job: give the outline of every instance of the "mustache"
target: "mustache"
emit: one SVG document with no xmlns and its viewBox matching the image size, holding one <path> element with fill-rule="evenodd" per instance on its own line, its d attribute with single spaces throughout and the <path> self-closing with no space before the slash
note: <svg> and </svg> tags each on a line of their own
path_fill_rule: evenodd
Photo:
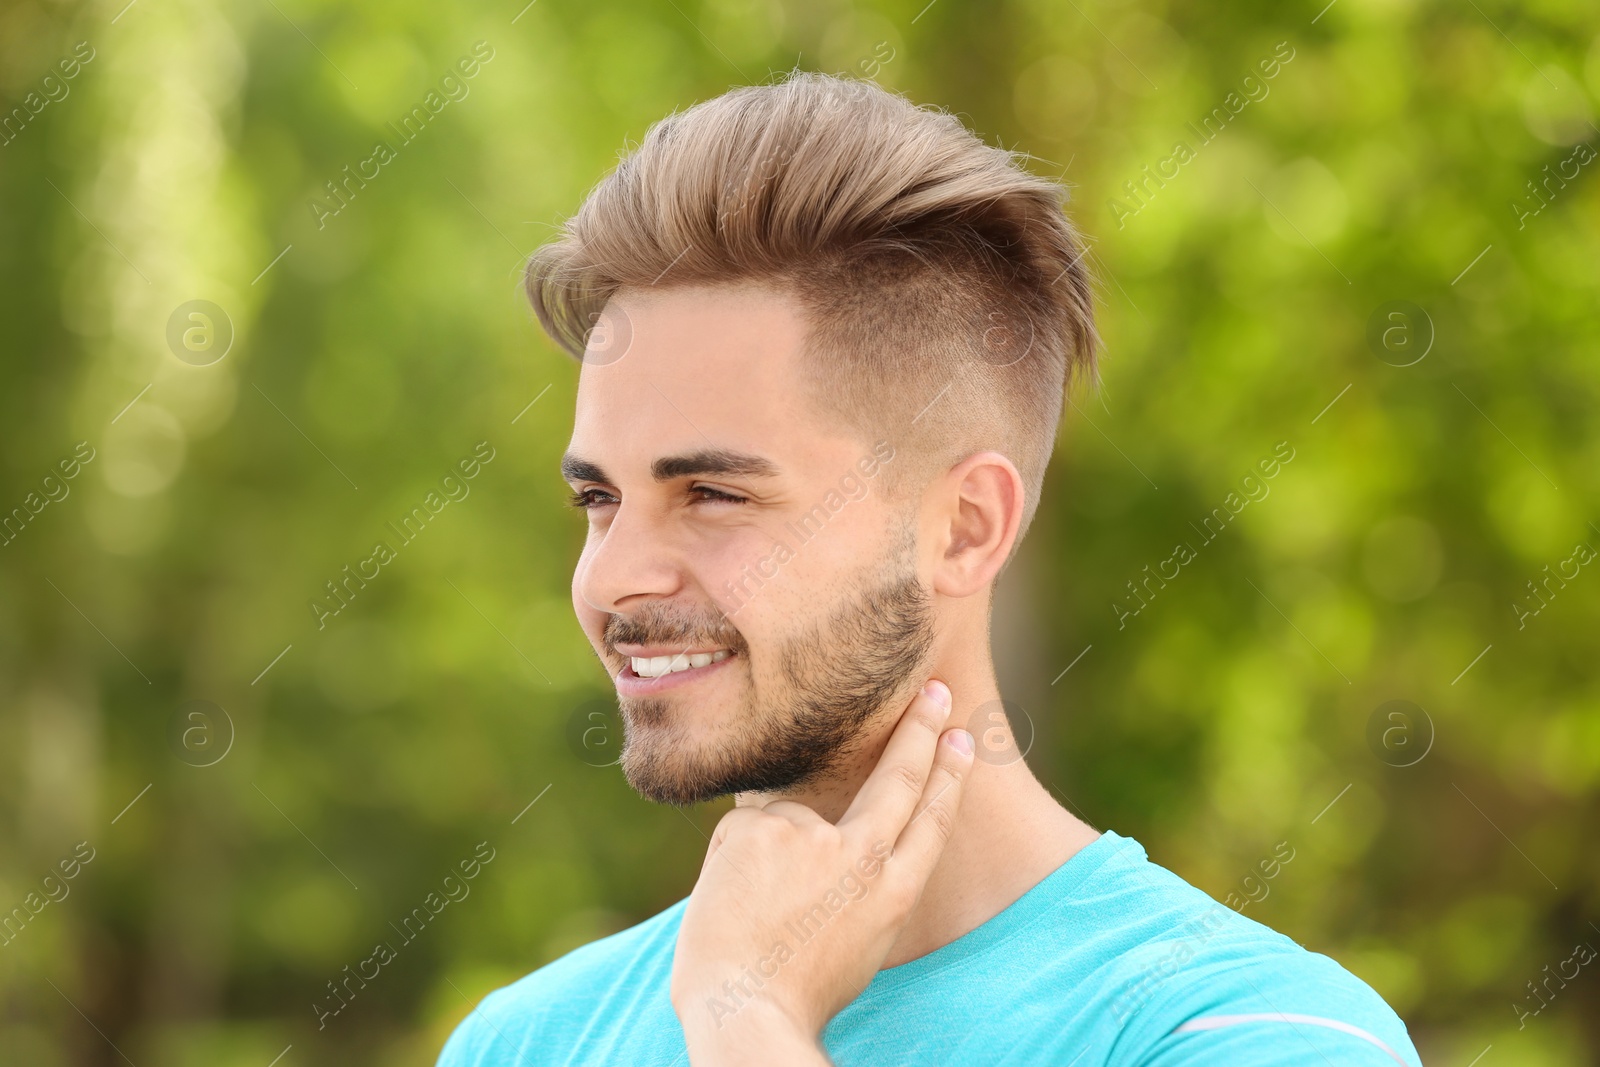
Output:
<svg viewBox="0 0 1600 1067">
<path fill-rule="evenodd" d="M 608 652 L 618 656 L 616 645 L 620 643 L 651 645 L 681 646 L 686 649 L 698 646 L 714 645 L 728 648 L 737 654 L 747 651 L 746 641 L 737 630 L 727 625 L 726 617 L 722 616 L 709 621 L 702 619 L 673 618 L 662 613 L 647 613 L 636 616 L 612 615 L 607 621 L 603 634 L 603 642 Z"/>
</svg>

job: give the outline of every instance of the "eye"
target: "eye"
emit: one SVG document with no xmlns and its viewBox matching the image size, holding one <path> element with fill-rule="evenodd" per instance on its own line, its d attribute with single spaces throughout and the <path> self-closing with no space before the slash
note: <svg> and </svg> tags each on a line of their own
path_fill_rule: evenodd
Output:
<svg viewBox="0 0 1600 1067">
<path fill-rule="evenodd" d="M 570 506 L 584 510 L 607 506 L 617 502 L 616 498 L 603 490 L 591 487 L 571 493 L 568 499 Z M 745 498 L 708 486 L 694 486 L 689 491 L 693 494 L 699 494 L 698 499 L 702 502 L 717 502 L 739 504 L 748 503 Z"/>
<path fill-rule="evenodd" d="M 745 498 L 734 495 L 709 486 L 693 486 L 689 492 L 704 495 L 700 498 L 705 501 L 714 501 L 741 504 L 748 502 Z"/>
<path fill-rule="evenodd" d="M 570 496 L 568 502 L 573 507 L 586 510 L 605 505 L 616 501 L 610 495 L 596 488 L 590 488 L 573 492 Z M 597 496 L 609 498 L 604 500 L 596 499 Z"/>
</svg>

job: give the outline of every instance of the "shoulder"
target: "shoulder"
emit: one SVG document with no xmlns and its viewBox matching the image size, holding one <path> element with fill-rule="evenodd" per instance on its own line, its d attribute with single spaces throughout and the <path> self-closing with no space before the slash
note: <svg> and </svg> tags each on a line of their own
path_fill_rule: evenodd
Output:
<svg viewBox="0 0 1600 1067">
<path fill-rule="evenodd" d="M 578 948 L 485 997 L 455 1029 L 441 1053 L 437 1067 L 495 1067 L 499 1065 L 539 1063 L 561 1040 L 566 1029 L 580 1030 L 589 1018 L 605 1009 L 608 1001 L 644 988 L 665 988 L 686 897 L 644 922 Z"/>
<path fill-rule="evenodd" d="M 1121 1029 L 1113 1062 L 1155 1067 L 1222 1064 L 1239 1067 L 1331 1062 L 1360 1065 L 1416 1067 L 1421 1064 L 1402 1021 L 1376 992 L 1330 957 L 1309 951 L 1289 938 L 1221 904 L 1165 869 L 1147 861 L 1136 844 L 1124 871 L 1110 876 L 1126 882 L 1142 927 L 1135 943 L 1117 957 L 1108 980 L 1111 1014 Z"/>
<path fill-rule="evenodd" d="M 1182 979 L 1150 999 L 1129 1022 L 1122 1038 L 1128 1048 L 1138 1053 L 1128 1061 L 1147 1067 L 1226 1065 L 1230 1067 L 1261 1067 L 1322 1062 L 1379 1067 L 1421 1067 L 1403 1022 L 1375 991 L 1329 957 L 1297 947 L 1292 951 L 1263 951 L 1251 953 L 1200 951 Z"/>
</svg>

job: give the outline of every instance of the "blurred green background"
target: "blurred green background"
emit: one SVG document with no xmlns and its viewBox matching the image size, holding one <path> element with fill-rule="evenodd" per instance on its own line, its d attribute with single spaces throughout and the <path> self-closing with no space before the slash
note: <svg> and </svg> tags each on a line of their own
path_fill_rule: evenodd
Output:
<svg viewBox="0 0 1600 1067">
<path fill-rule="evenodd" d="M 1073 215 L 1092 238 L 1106 344 L 1103 392 L 1075 399 L 1032 536 L 1000 589 L 995 653 L 1039 775 L 1091 823 L 1141 838 L 1157 861 L 1354 970 L 1397 1007 L 1430 1064 L 1576 1064 L 1600 1061 L 1600 977 L 1568 963 L 1581 943 L 1600 947 L 1597 626 L 1600 470 L 1600 163 L 1600 16 L 1577 0 L 1190 5 L 1115 0 L 869 3 L 702 0 L 606 3 L 22 2 L 0 11 L 0 306 L 5 322 L 0 441 L 0 861 L 0 960 L 0 1062 L 7 1064 L 424 1065 L 482 994 L 589 940 L 643 919 L 687 894 L 722 804 L 682 813 L 638 800 L 616 771 L 607 681 L 572 619 L 567 586 L 584 525 L 558 505 L 576 368 L 539 335 L 517 285 L 520 266 L 618 156 L 664 113 L 794 67 L 854 73 L 943 108 L 1073 187 Z M 336 1016 L 330 989 L 386 940 L 403 946 Z M 444 876 L 488 853 L 465 898 L 434 907 Z M 1195 551 L 1173 579 L 1132 591 L 1182 543 Z M 428 524 L 406 544 L 388 527 L 419 506 Z M 1269 479 L 1245 480 L 1280 445 L 1294 456 Z M 395 933 L 416 907 L 438 912 L 411 941 Z M 446 480 L 478 448 L 475 478 Z M 364 564 L 382 539 L 396 558 Z"/>
</svg>

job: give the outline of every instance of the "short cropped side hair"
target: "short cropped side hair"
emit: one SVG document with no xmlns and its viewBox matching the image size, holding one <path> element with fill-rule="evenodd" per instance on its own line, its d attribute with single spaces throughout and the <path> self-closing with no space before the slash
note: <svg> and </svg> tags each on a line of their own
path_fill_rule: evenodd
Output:
<svg viewBox="0 0 1600 1067">
<path fill-rule="evenodd" d="M 1068 389 L 1096 380 L 1097 339 L 1085 245 L 1063 212 L 1063 187 L 1024 170 L 1016 153 L 986 145 L 949 113 L 918 106 L 869 82 L 797 71 L 776 84 L 739 88 L 664 119 L 595 187 L 559 237 L 533 254 L 526 272 L 526 290 L 543 329 L 566 351 L 580 358 L 605 303 L 621 289 L 751 281 L 796 295 L 806 319 L 808 374 L 817 407 L 872 441 L 882 436 L 897 449 L 892 478 L 929 477 L 979 450 L 999 450 L 1015 463 L 1027 489 L 1019 541 L 1033 519 Z"/>
</svg>

